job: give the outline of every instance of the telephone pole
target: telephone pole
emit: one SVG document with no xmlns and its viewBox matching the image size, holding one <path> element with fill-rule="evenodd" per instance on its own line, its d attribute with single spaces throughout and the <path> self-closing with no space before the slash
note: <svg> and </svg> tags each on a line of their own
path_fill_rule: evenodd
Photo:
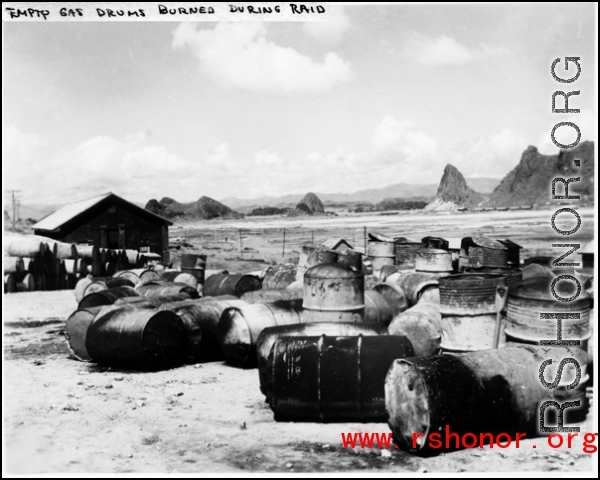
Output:
<svg viewBox="0 0 600 480">
<path fill-rule="evenodd" d="M 16 229 L 16 218 L 18 214 L 17 211 L 19 203 L 18 204 L 20 197 L 19 199 L 18 193 L 22 191 L 20 190 L 12 190 L 11 193 L 12 207 L 13 211 L 12 220 L 13 231 L 17 230 Z"/>
</svg>

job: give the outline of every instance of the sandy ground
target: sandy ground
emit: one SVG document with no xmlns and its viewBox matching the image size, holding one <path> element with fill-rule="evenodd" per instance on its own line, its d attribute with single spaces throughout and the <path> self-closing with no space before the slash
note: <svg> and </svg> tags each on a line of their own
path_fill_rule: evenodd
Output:
<svg viewBox="0 0 600 480">
<path fill-rule="evenodd" d="M 558 472 L 562 475 L 590 471 L 597 456 L 584 454 L 579 437 L 571 448 L 551 449 L 544 438 L 525 439 L 519 448 L 477 448 L 423 458 L 392 448 L 384 453 L 379 449 L 343 448 L 341 432 L 390 432 L 387 424 L 355 424 L 277 423 L 259 390 L 257 370 L 240 370 L 217 362 L 152 373 L 113 370 L 77 361 L 69 355 L 63 332 L 66 318 L 76 307 L 73 291 L 15 293 L 3 296 L 4 343 L 3 393 L 5 473 L 14 474 L 39 473 L 109 473 L 116 474 L 146 472 L 184 473 L 235 472 L 353 472 L 361 474 L 399 472 Z M 324 218 L 293 229 L 284 219 L 248 221 L 242 225 L 252 233 L 247 234 L 245 260 L 234 250 L 215 249 L 209 259 L 209 266 L 252 270 L 272 262 L 282 245 L 276 242 L 283 224 L 295 233 L 288 237 L 292 243 L 317 233 L 317 240 L 337 235 L 345 228 L 360 228 L 369 220 L 371 229 L 386 232 L 410 230 L 418 238 L 450 231 L 456 236 L 481 231 L 512 238 L 525 246 L 529 255 L 551 250 L 552 238 L 548 233 L 551 212 L 496 212 L 492 218 L 474 215 L 385 217 L 384 226 L 380 218 Z M 231 224 L 183 225 L 191 242 L 200 247 L 204 237 L 218 229 L 241 228 Z M 583 212 L 580 240 L 582 244 L 593 239 L 592 212 Z M 581 433 L 596 431 L 591 414 L 581 426 Z"/>
</svg>

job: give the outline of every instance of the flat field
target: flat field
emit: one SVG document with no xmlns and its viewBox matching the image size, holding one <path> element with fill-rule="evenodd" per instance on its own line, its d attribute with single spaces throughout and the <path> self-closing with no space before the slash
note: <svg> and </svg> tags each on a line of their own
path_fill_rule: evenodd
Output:
<svg viewBox="0 0 600 480">
<path fill-rule="evenodd" d="M 148 373 L 112 369 L 77 361 L 70 356 L 63 333 L 66 318 L 77 307 L 72 291 L 17 293 L 3 296 L 4 356 L 3 373 L 5 470 L 12 474 L 43 473 L 130 473 L 153 472 L 206 474 L 213 472 L 353 472 L 359 474 L 429 472 L 533 472 L 556 471 L 568 474 L 592 470 L 592 456 L 583 452 L 581 435 L 595 430 L 591 412 L 581 426 L 581 433 L 570 448 L 549 448 L 545 437 L 521 440 L 520 448 L 476 448 L 424 458 L 408 454 L 392 447 L 384 453 L 378 448 L 343 448 L 340 433 L 367 432 L 389 432 L 388 424 L 362 424 L 276 423 L 259 389 L 257 370 L 236 369 L 219 362 L 186 366 L 168 371 Z M 508 238 L 523 246 L 522 257 L 553 255 L 565 249 L 552 248 L 552 243 L 587 243 L 593 240 L 594 211 L 581 209 L 581 229 L 569 238 L 555 233 L 551 226 L 552 211 L 520 211 L 442 214 L 343 215 L 314 218 L 251 218 L 246 220 L 176 224 L 171 230 L 172 239 L 180 238 L 208 254 L 208 268 L 226 268 L 233 272 L 253 271 L 296 257 L 303 241 L 321 242 L 330 237 L 341 237 L 363 248 L 365 226 L 367 231 L 419 239 L 427 235 L 461 237 L 480 232 L 495 238 Z M 556 222 L 559 228 L 576 225 L 572 216 L 561 214 Z M 193 248 L 182 247 L 172 251 L 174 257 Z"/>
</svg>

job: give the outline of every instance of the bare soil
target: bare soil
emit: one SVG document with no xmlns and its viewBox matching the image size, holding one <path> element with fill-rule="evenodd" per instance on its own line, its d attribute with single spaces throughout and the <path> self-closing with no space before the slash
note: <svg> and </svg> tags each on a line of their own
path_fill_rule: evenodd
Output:
<svg viewBox="0 0 600 480">
<path fill-rule="evenodd" d="M 4 343 L 3 394 L 5 471 L 11 474 L 52 473 L 107 473 L 116 474 L 150 472 L 179 473 L 242 472 L 353 472 L 361 474 L 399 472 L 558 472 L 565 474 L 592 472 L 592 456 L 582 452 L 582 433 L 595 431 L 592 412 L 581 426 L 581 433 L 570 448 L 550 448 L 545 438 L 525 439 L 518 448 L 477 448 L 423 458 L 391 448 L 384 453 L 379 449 L 343 448 L 341 432 L 389 432 L 388 424 L 361 424 L 277 423 L 259 389 L 257 370 L 236 369 L 219 362 L 186 366 L 171 370 L 151 373 L 117 370 L 75 360 L 69 353 L 63 331 L 66 319 L 76 307 L 73 291 L 12 293 L 3 297 Z M 268 219 L 183 225 L 172 230 L 172 236 L 184 234 L 189 243 L 202 250 L 208 242 L 219 248 L 210 251 L 208 268 L 226 268 L 236 272 L 256 270 L 296 254 L 301 243 L 315 236 L 315 242 L 352 233 L 362 241 L 363 225 L 372 230 L 420 238 L 426 235 L 465 236 L 481 230 L 497 238 L 510 238 L 525 247 L 523 256 L 554 254 L 551 243 L 559 240 L 549 227 L 551 212 L 488 212 L 481 214 L 322 217 L 301 219 Z M 577 238 L 568 239 L 583 244 L 593 240 L 593 212 L 580 211 L 583 223 Z M 239 251 L 239 238 L 222 240 L 223 231 L 231 238 L 241 227 L 245 251 Z M 282 228 L 286 228 L 287 254 L 282 253 Z M 184 246 L 173 254 L 187 250 Z"/>
</svg>

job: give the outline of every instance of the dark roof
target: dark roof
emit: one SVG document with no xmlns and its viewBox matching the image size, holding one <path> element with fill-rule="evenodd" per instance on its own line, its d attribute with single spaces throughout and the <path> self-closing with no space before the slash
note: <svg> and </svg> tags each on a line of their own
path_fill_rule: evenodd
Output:
<svg viewBox="0 0 600 480">
<path fill-rule="evenodd" d="M 125 204 L 141 216 L 151 217 L 155 221 L 167 225 L 172 225 L 172 222 L 147 210 L 140 207 L 110 192 L 96 196 L 66 205 L 58 210 L 39 221 L 32 227 L 35 230 L 54 231 L 80 215 L 104 201 L 116 200 Z"/>
</svg>

